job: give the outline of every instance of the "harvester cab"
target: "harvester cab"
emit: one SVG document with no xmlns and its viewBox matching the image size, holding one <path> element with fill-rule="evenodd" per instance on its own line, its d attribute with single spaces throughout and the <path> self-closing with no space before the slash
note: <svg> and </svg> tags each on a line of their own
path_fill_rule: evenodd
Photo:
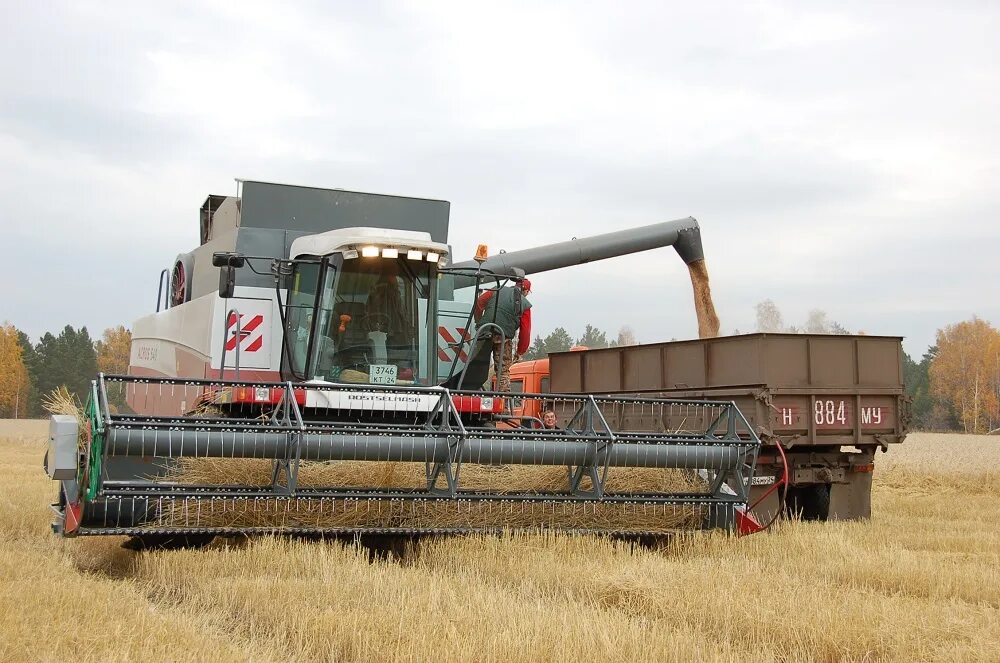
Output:
<svg viewBox="0 0 1000 663">
<path fill-rule="evenodd" d="M 206 539 L 216 535 L 265 533 L 400 534 L 537 529 L 652 535 L 698 526 L 733 528 L 744 518 L 760 440 L 733 402 L 526 392 L 517 398 L 542 402 L 559 417 L 556 429 L 541 429 L 505 416 L 504 394 L 482 388 L 486 378 L 470 367 L 473 349 L 493 342 L 499 325 L 473 314 L 482 292 L 513 286 L 525 275 L 671 245 L 689 266 L 703 261 L 698 223 L 689 218 L 534 248 L 454 263 L 447 241 L 448 202 L 245 181 L 240 198 L 211 196 L 201 210 L 202 245 L 166 270 L 169 307 L 134 323 L 130 375 L 98 375 L 82 421 L 53 420 L 48 471 L 61 485 L 54 530 L 64 535 L 124 534 L 142 538 Z"/>
<path fill-rule="evenodd" d="M 300 238 L 292 243 L 288 260 L 223 252 L 213 254 L 213 265 L 220 268 L 219 296 L 228 301 L 235 295 L 235 270 L 247 269 L 259 274 L 269 271 L 274 280 L 274 298 L 280 323 L 280 379 L 306 385 L 297 395 L 299 404 L 312 415 L 320 407 L 326 415 L 337 408 L 331 400 L 307 387 L 325 384 L 409 386 L 442 386 L 475 391 L 484 389 L 487 368 L 470 371 L 470 356 L 478 338 L 503 337 L 503 330 L 488 318 L 475 317 L 475 304 L 484 293 L 518 285 L 525 275 L 517 269 L 507 276 L 477 267 L 448 268 L 449 246 L 432 241 L 427 233 L 356 228 Z M 200 401 L 223 409 L 254 404 L 263 407 L 273 404 L 270 398 L 258 400 L 256 392 L 236 387 L 211 391 Z M 503 411 L 502 398 L 460 400 L 460 414 L 479 418 Z M 246 335 L 237 318 L 226 341 L 233 342 L 235 356 L 227 358 L 224 346 L 220 363 L 220 376 L 230 364 L 238 377 L 240 340 Z"/>
<path fill-rule="evenodd" d="M 436 356 L 429 343 L 436 323 L 436 298 L 438 270 L 448 260 L 448 246 L 431 240 L 427 233 L 396 231 L 374 228 L 355 228 L 302 237 L 292 242 L 289 260 L 222 254 L 214 255 L 223 272 L 220 283 L 232 280 L 225 273 L 240 261 L 250 270 L 269 262 L 275 284 L 281 340 L 280 378 L 300 382 L 338 382 L 354 384 L 427 385 L 435 384 Z M 220 289 L 221 298 L 233 293 Z"/>
</svg>

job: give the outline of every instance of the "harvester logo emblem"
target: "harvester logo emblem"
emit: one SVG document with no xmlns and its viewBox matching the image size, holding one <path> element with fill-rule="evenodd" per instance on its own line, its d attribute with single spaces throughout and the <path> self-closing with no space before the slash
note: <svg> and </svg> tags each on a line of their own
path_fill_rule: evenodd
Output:
<svg viewBox="0 0 1000 663">
<path fill-rule="evenodd" d="M 237 314 L 233 313 L 228 317 L 226 333 L 227 339 L 225 348 L 227 352 L 236 350 L 237 344 L 239 344 L 241 352 L 258 352 L 263 346 L 263 330 L 261 326 L 263 322 L 263 314 L 255 315 L 245 322 L 243 320 L 244 316 L 240 314 L 239 334 L 236 333 Z"/>
</svg>

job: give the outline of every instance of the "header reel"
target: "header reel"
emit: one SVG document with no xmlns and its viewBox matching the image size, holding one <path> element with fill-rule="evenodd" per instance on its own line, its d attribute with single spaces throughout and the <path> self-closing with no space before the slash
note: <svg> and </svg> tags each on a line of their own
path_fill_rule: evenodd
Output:
<svg viewBox="0 0 1000 663">
<path fill-rule="evenodd" d="M 509 398 L 511 394 L 451 391 L 440 387 L 274 383 L 163 379 L 101 375 L 95 383 L 74 479 L 63 480 L 56 529 L 65 535 L 215 535 L 273 533 L 359 534 L 406 534 L 544 529 L 607 534 L 660 535 L 676 529 L 707 527 L 734 529 L 746 506 L 760 441 L 733 403 L 583 395 L 517 394 L 518 398 L 540 399 L 561 421 L 557 429 L 532 428 L 532 422 L 469 414 L 470 403 Z M 237 388 L 267 396 L 259 405 L 219 398 Z"/>
</svg>

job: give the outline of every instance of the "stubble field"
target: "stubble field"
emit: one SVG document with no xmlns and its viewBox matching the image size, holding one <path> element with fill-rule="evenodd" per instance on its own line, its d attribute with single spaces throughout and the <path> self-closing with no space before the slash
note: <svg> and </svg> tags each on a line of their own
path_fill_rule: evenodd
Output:
<svg viewBox="0 0 1000 663">
<path fill-rule="evenodd" d="M 400 560 L 370 560 L 367 550 L 352 545 L 264 539 L 194 551 L 129 552 L 120 548 L 121 539 L 59 540 L 48 531 L 54 487 L 41 470 L 46 422 L 0 422 L 0 660 L 199 661 L 382 661 L 675 660 L 679 661 L 1000 660 L 1000 509 L 996 503 L 1000 438 L 915 433 L 879 461 L 871 522 L 831 523 L 787 522 L 770 533 L 742 538 L 700 533 L 653 551 L 594 538 L 545 536 L 451 538 L 424 543 Z"/>
</svg>

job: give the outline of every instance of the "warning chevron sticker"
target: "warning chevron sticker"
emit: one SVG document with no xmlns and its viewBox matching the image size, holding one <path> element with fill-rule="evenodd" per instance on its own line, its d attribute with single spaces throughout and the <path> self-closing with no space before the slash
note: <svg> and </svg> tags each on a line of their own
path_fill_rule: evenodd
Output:
<svg viewBox="0 0 1000 663">
<path fill-rule="evenodd" d="M 231 313 L 227 321 L 226 338 L 226 351 L 235 351 L 238 345 L 241 353 L 252 353 L 260 351 L 263 346 L 263 328 L 264 316 L 260 314 L 248 316 Z M 237 332 L 237 319 L 239 323 Z"/>
</svg>

